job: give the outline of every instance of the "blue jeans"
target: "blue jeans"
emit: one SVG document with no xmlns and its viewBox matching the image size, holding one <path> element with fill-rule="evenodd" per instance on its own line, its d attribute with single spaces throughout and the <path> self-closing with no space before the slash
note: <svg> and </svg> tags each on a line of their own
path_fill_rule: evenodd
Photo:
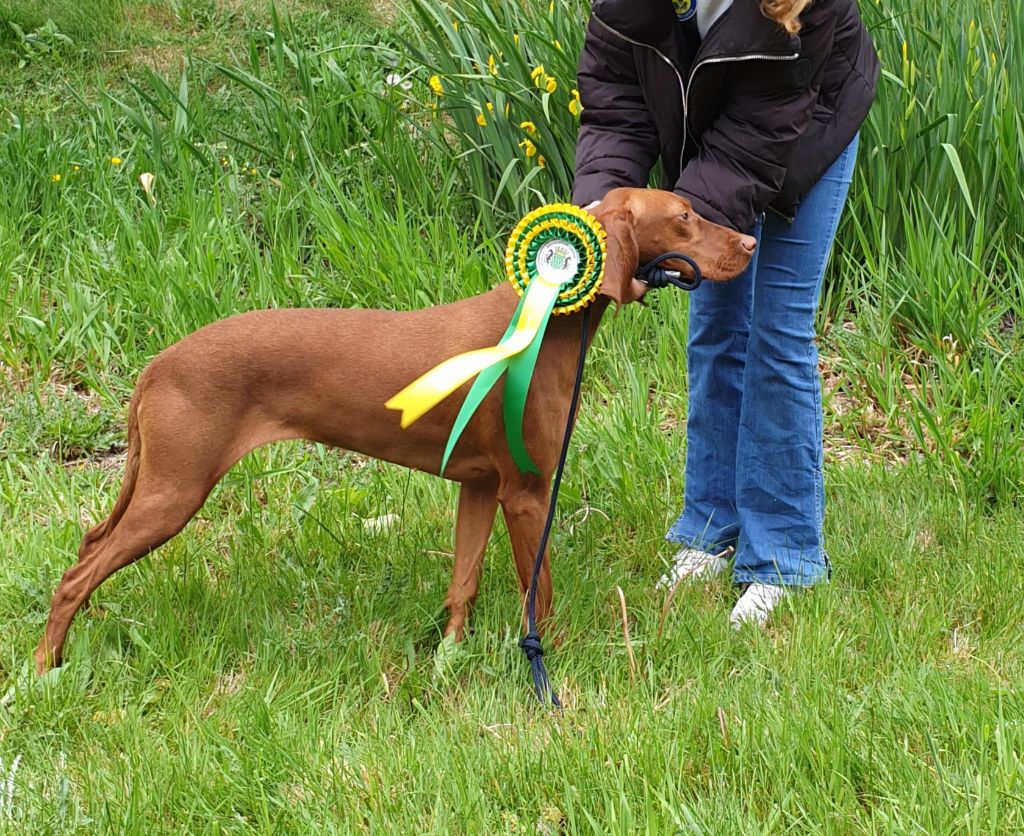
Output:
<svg viewBox="0 0 1024 836">
<path fill-rule="evenodd" d="M 734 582 L 811 585 L 829 575 L 829 562 L 823 546 L 824 487 L 823 480 L 823 424 L 815 324 L 822 280 L 852 176 L 857 146 L 856 137 L 802 201 L 792 224 L 774 214 L 760 220 L 752 233 L 760 242 L 749 268 L 732 282 L 704 284 L 691 296 L 688 351 L 689 397 L 684 509 L 666 539 L 709 552 L 731 545 L 736 547 Z"/>
</svg>

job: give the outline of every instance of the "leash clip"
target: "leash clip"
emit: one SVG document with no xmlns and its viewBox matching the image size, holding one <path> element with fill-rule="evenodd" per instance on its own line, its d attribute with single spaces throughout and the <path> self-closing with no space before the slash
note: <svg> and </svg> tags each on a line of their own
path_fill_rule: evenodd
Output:
<svg viewBox="0 0 1024 836">
<path fill-rule="evenodd" d="M 681 252 L 669 252 L 661 255 L 641 267 L 636 277 L 653 289 L 659 289 L 671 285 L 687 292 L 691 292 L 699 287 L 702 282 L 702 274 L 695 260 Z M 685 279 L 678 270 L 661 269 L 660 264 L 671 259 L 677 259 L 683 261 L 689 265 L 693 272 L 693 276 Z"/>
</svg>

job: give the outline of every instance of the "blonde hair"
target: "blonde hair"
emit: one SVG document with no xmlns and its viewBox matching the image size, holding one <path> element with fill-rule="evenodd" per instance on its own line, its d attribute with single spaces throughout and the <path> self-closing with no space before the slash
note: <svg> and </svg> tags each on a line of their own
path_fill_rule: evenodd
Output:
<svg viewBox="0 0 1024 836">
<path fill-rule="evenodd" d="M 796 34 L 800 31 L 801 25 L 799 19 L 800 14 L 811 4 L 812 0 L 761 0 L 760 7 L 763 14 L 780 25 L 791 34 Z"/>
</svg>

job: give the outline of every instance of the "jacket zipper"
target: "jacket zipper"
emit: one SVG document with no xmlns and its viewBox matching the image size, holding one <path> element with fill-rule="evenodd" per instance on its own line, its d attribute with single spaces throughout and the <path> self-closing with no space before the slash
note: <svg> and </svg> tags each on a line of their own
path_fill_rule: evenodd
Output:
<svg viewBox="0 0 1024 836">
<path fill-rule="evenodd" d="M 704 59 L 695 64 L 692 68 L 684 90 L 683 99 L 684 124 L 683 129 L 683 143 L 680 153 L 680 161 L 679 170 L 681 175 L 683 168 L 683 158 L 685 151 L 688 129 L 688 99 L 695 75 L 701 67 L 711 64 L 757 60 L 784 62 L 795 60 L 799 57 L 799 52 L 788 55 L 775 55 L 759 53 L 730 56 L 720 56 Z"/>
<path fill-rule="evenodd" d="M 718 56 L 701 60 L 694 65 L 687 80 L 684 85 L 682 75 L 674 63 L 662 52 L 653 46 L 628 37 L 612 27 L 595 15 L 594 19 L 607 30 L 626 42 L 652 50 L 657 55 L 673 70 L 679 83 L 683 110 L 683 132 L 679 160 L 679 172 L 682 173 L 688 130 L 688 97 L 694 77 L 700 68 L 709 64 L 747 61 L 752 60 L 779 61 L 791 61 L 799 58 L 799 53 L 784 55 L 774 54 L 754 53 L 731 56 Z"/>
<path fill-rule="evenodd" d="M 687 103 L 686 88 L 684 84 L 682 74 L 673 62 L 662 52 L 653 46 L 633 39 L 623 34 L 602 20 L 596 14 L 592 17 L 608 31 L 622 40 L 637 46 L 641 46 L 651 50 L 667 64 L 675 74 L 678 80 L 683 108 L 683 143 L 680 153 L 680 173 L 682 169 L 683 153 L 685 149 L 687 113 Z"/>
</svg>

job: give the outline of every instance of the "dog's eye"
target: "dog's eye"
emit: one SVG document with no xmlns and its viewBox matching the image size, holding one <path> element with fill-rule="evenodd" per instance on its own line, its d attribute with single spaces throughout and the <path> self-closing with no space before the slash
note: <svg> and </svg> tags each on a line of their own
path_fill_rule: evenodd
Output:
<svg viewBox="0 0 1024 836">
<path fill-rule="evenodd" d="M 679 215 L 680 221 L 686 222 L 690 220 L 690 215 L 689 211 L 684 211 Z"/>
</svg>

